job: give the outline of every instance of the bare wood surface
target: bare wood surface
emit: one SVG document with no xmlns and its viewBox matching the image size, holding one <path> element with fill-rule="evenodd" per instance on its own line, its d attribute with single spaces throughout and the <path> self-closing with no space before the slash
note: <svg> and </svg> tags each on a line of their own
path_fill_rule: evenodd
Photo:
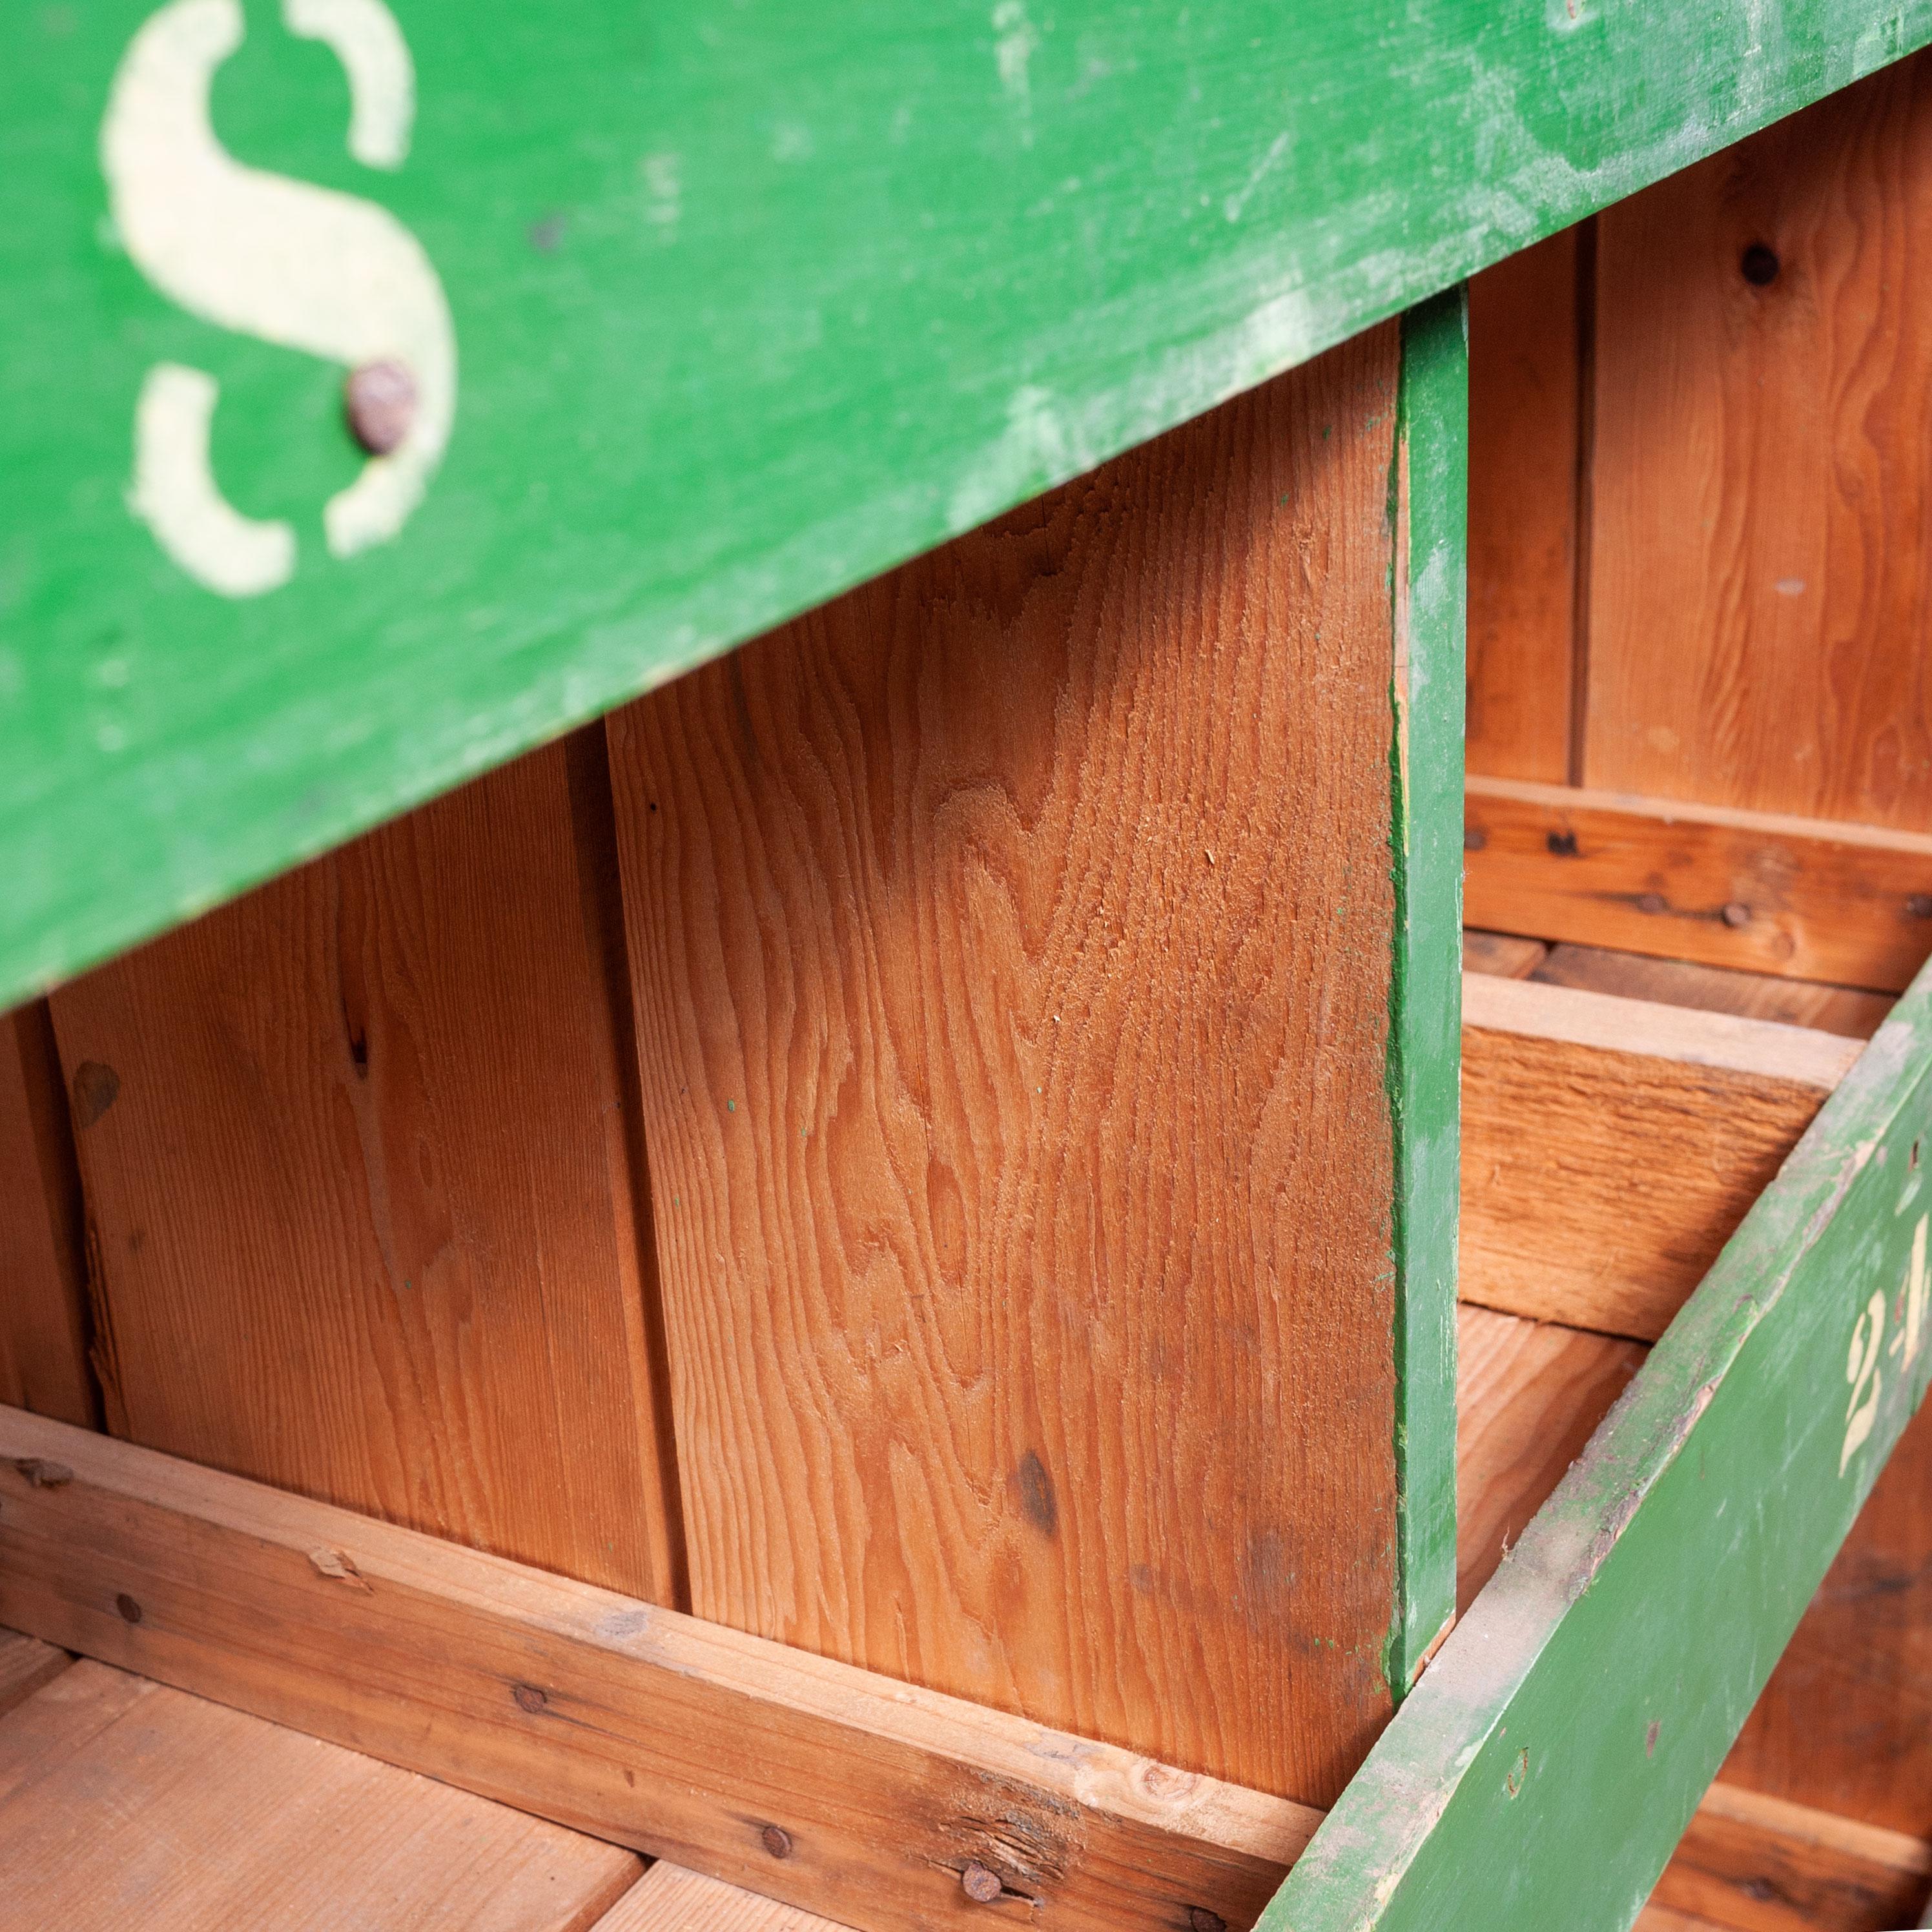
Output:
<svg viewBox="0 0 1932 1932">
<path fill-rule="evenodd" d="M 1466 1610 L 1642 1364 L 1647 1350 L 1634 1342 L 1465 1305 L 1459 1314 L 1458 1607 Z"/>
<path fill-rule="evenodd" d="M 1520 978 L 1530 976 L 1548 954 L 1550 947 L 1540 940 L 1466 928 L 1462 935 L 1462 957 L 1465 971 L 1486 973 L 1503 977 Z"/>
<path fill-rule="evenodd" d="M 1541 982 L 1704 1011 L 1724 1012 L 1865 1040 L 1874 1035 L 1894 1003 L 1889 994 L 1569 944 L 1552 946 L 1525 975 Z"/>
<path fill-rule="evenodd" d="M 99 1406 L 87 1358 L 83 1216 L 59 1069 L 45 1000 L 0 1015 L 0 1400 L 82 1426 L 98 1424 Z"/>
<path fill-rule="evenodd" d="M 1758 1795 L 1721 1780 L 1708 1792 L 1653 1895 L 1657 1904 L 1691 1913 L 1738 1932 L 1893 1932 L 1913 1922 L 1932 1886 L 1932 1844 L 1820 1810 Z"/>
<path fill-rule="evenodd" d="M 1389 1125 L 1384 1069 L 1390 962 L 1388 487 L 1396 341 L 1374 332 L 644 700 L 610 721 L 696 1611 L 705 1616 L 1311 1803 L 1332 1798 L 1389 1714 L 1380 1660 L 1394 1601 Z"/>
<path fill-rule="evenodd" d="M 4 1714 L 68 1667 L 72 1660 L 67 1652 L 16 1631 L 0 1630 L 0 1714 Z"/>
<path fill-rule="evenodd" d="M 1932 695 L 1923 672 L 1932 477 L 1932 339 L 1923 326 L 1932 236 L 1932 64 L 1905 61 L 1607 211 L 1600 218 L 1586 783 L 1655 795 L 1932 832 Z M 1900 983 L 1837 970 L 1816 976 L 1870 986 Z"/>
<path fill-rule="evenodd" d="M 1067 1928 L 1169 1928 L 1199 1907 L 1239 1930 L 1251 1924 L 1319 1820 L 1306 1808 L 596 1588 L 14 1410 L 0 1410 L 0 1622 L 557 1821 L 878 1932 L 950 1924 L 961 1907 L 961 1874 L 978 1863 Z M 36 1459 L 72 1473 L 36 1484 L 19 1465 Z"/>
<path fill-rule="evenodd" d="M 111 1428 L 134 1440 L 656 1600 L 676 1589 L 647 1329 L 646 1292 L 623 1106 L 622 944 L 612 973 L 603 928 L 622 916 L 580 825 L 572 760 L 602 755 L 596 735 L 536 753 L 63 989 L 53 999 L 96 1247 L 100 1347 Z"/>
<path fill-rule="evenodd" d="M 1860 1050 L 1860 1042 L 1820 1032 L 1485 974 L 1465 978 L 1462 1211 L 1460 1288 L 1464 1300 L 1520 1314 L 1647 1340 L 1660 1334 Z"/>
<path fill-rule="evenodd" d="M 0 1843 L 5 1846 L 0 1932 L 208 1932 L 208 1928 L 274 1928 L 274 1932 L 586 1932 L 637 1876 L 634 1855 L 351 1752 L 98 1664 L 80 1662 L 0 1720 Z"/>
<path fill-rule="evenodd" d="M 1582 420 L 1577 311 L 1579 231 L 1571 229 L 1511 256 L 1470 280 L 1470 353 L 1467 762 L 1472 771 L 1560 784 L 1569 778 L 1574 668 L 1580 435 Z"/>
<path fill-rule="evenodd" d="M 1874 826 L 1624 794 L 1472 776 L 1466 806 L 1466 913 L 1478 927 L 1861 988 L 1900 991 L 1932 949 L 1932 836 Z"/>
<path fill-rule="evenodd" d="M 597 1924 L 595 1932 L 846 1932 L 833 1921 L 660 1860 L 655 1864 Z"/>
</svg>

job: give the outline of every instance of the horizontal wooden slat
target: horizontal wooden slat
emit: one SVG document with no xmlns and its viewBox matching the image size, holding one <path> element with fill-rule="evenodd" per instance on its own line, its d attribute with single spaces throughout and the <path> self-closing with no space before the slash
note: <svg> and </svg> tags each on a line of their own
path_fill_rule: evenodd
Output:
<svg viewBox="0 0 1932 1932">
<path fill-rule="evenodd" d="M 1932 1886 L 1932 1845 L 1905 1834 L 1720 1783 L 1708 1792 L 1653 1895 L 1655 1903 L 1742 1932 L 1891 1932 L 1910 1924 Z"/>
<path fill-rule="evenodd" d="M 957 1910 L 963 1870 L 976 1862 L 1000 1876 L 1016 1915 L 1037 1900 L 1058 1928 L 1167 1927 L 1200 1909 L 1238 1928 L 1250 1924 L 1318 1821 L 1312 1810 L 622 1597 L 12 1410 L 0 1410 L 0 1622 L 600 1835 L 879 1932 L 932 1924 Z"/>
<path fill-rule="evenodd" d="M 1570 940 L 1864 988 L 1901 990 L 1932 949 L 1932 836 L 1790 816 L 1472 776 L 1466 802 L 1466 911 L 1472 925 L 1549 940 Z"/>
<path fill-rule="evenodd" d="M 631 1853 L 330 1744 L 92 1661 L 82 1661 L 0 1722 L 0 1927 L 10 1932 L 586 1932 L 638 1876 Z"/>
<path fill-rule="evenodd" d="M 594 1932 L 845 1932 L 832 1921 L 661 1860 L 598 1922 Z"/>
<path fill-rule="evenodd" d="M 1480 974 L 1465 977 L 1461 1292 L 1465 1300 L 1538 1318 L 1648 1340 L 1660 1334 L 1862 1048 L 1860 1042 L 1820 1032 Z"/>
</svg>

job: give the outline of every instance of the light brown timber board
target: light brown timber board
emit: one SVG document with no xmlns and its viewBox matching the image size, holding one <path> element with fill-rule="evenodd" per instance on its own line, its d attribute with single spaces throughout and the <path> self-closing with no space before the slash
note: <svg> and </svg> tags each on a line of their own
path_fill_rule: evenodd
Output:
<svg viewBox="0 0 1932 1932">
<path fill-rule="evenodd" d="M 594 732 L 536 752 L 58 991 L 52 1003 L 71 1093 L 94 1254 L 98 1350 L 111 1430 L 134 1441 L 654 1600 L 676 1600 L 673 1508 L 650 1351 L 648 1230 L 633 1172 L 620 914 Z"/>
<path fill-rule="evenodd" d="M 1470 356 L 1467 759 L 1470 770 L 1487 775 L 1562 784 L 1570 776 L 1580 442 L 1582 430 L 1578 304 L 1580 230 L 1571 228 L 1511 256 L 1470 280 Z"/>
<path fill-rule="evenodd" d="M 1465 1300 L 1546 1320 L 1648 1340 L 1661 1334 L 1860 1050 L 1860 1042 L 1814 1030 L 1473 974 L 1465 978 L 1462 1208 L 1460 1292 Z"/>
<path fill-rule="evenodd" d="M 98 1424 L 99 1406 L 87 1358 L 86 1276 L 82 1211 L 58 1061 L 44 1000 L 0 1015 L 0 1401 L 86 1426 Z"/>
<path fill-rule="evenodd" d="M 1466 928 L 1462 936 L 1463 967 L 1466 972 L 1482 972 L 1499 976 L 1514 978 L 1528 977 L 1541 963 L 1550 950 L 1544 941 Z"/>
<path fill-rule="evenodd" d="M 1384 1081 L 1390 962 L 1389 475 L 1398 347 L 1393 328 L 1373 332 L 639 702 L 610 721 L 695 1611 L 702 1616 L 1311 1803 L 1334 1797 L 1389 1714 L 1381 1658 L 1396 1599 L 1390 1126 Z"/>
<path fill-rule="evenodd" d="M 596 1925 L 596 1932 L 847 1932 L 835 1922 L 661 1860 L 656 1862 Z"/>
<path fill-rule="evenodd" d="M 12 1708 L 70 1666 L 72 1660 L 65 1651 L 19 1632 L 0 1629 L 0 1714 Z"/>
<path fill-rule="evenodd" d="M 1458 1608 L 1466 1611 L 1639 1368 L 1648 1350 L 1636 1342 L 1465 1304 L 1458 1312 Z"/>
<path fill-rule="evenodd" d="M 1932 949 L 1932 837 L 1880 827 L 1559 786 L 1471 776 L 1466 797 L 1466 915 L 1475 927 L 1866 988 L 1900 991 Z"/>
<path fill-rule="evenodd" d="M 638 1874 L 633 1854 L 322 1742 L 92 1661 L 81 1661 L 0 1720 L 0 1844 L 4 1846 L 0 1932 L 339 1932 L 350 1926 L 377 1932 L 587 1932 Z"/>
<path fill-rule="evenodd" d="M 1932 693 L 1924 673 L 1932 514 L 1932 335 L 1923 325 L 1932 279 L 1932 63 L 1912 56 L 1606 211 L 1599 218 L 1586 783 L 1662 796 L 1932 832 Z M 1837 970 L 1810 975 L 1870 986 L 1903 983 Z"/>
<path fill-rule="evenodd" d="M 1037 1898 L 1063 1928 L 1168 1928 L 1198 1906 L 1238 1930 L 1250 1925 L 1319 1820 L 1305 1808 L 574 1582 L 14 1410 L 0 1410 L 0 1622 L 606 1838 L 879 1932 L 949 1924 L 961 1905 L 959 1873 L 975 1861 L 998 1872 L 1015 1895 L 1001 1908 L 1024 1916 Z M 20 1460 L 64 1466 L 65 1480 L 29 1481 Z M 774 1824 L 787 1834 L 787 1856 L 776 1857 L 764 1834 Z"/>
<path fill-rule="evenodd" d="M 1894 1932 L 1912 1922 L 1932 1885 L 1932 1846 L 1922 1839 L 1719 1782 L 1708 1792 L 1652 1896 L 1655 1902 L 1742 1932 Z"/>
</svg>

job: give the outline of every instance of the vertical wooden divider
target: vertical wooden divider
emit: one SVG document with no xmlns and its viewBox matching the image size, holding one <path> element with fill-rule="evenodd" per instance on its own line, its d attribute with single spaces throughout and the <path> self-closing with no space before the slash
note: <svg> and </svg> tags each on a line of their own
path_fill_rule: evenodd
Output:
<svg viewBox="0 0 1932 1932">
<path fill-rule="evenodd" d="M 1388 1716 L 1414 1643 L 1404 1588 L 1448 1610 L 1454 1575 L 1404 1574 L 1399 1549 L 1396 1196 L 1391 1021 L 1404 767 L 1392 734 L 1398 331 L 1384 327 L 678 681 L 609 721 L 692 1578 L 696 1613 L 1308 1802 L 1332 1799 Z M 1429 648 L 1447 624 L 1426 598 Z"/>
<path fill-rule="evenodd" d="M 134 1441 L 659 1602 L 682 1603 L 679 1538 L 650 1305 L 654 1295 L 619 906 L 600 733 L 536 752 L 56 992 L 52 1004 L 72 1106 L 96 1264 L 96 1340 L 110 1428 Z"/>
<path fill-rule="evenodd" d="M 87 1358 L 86 1276 L 82 1210 L 62 1079 L 46 1003 L 42 999 L 0 1016 L 0 1402 L 81 1426 L 98 1426 L 99 1402 Z"/>
</svg>

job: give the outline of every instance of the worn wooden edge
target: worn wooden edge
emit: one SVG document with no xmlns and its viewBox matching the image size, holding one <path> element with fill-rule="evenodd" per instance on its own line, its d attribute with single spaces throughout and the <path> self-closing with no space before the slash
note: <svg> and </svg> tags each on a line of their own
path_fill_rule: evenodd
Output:
<svg viewBox="0 0 1932 1932">
<path fill-rule="evenodd" d="M 0 1623 L 555 1820 L 875 1932 L 893 1932 L 954 1909 L 969 1864 L 998 1874 L 1015 1912 L 1048 1909 L 1064 1926 L 1184 1925 L 1196 1909 L 1246 1928 L 1306 1840 L 1318 1813 L 808 1654 L 20 1412 L 0 1409 Z"/>
<path fill-rule="evenodd" d="M 1866 988 L 1898 990 L 1907 986 L 1932 948 L 1932 837 L 1862 825 L 1472 775 L 1465 797 L 1468 915 L 1475 926 L 1540 939 L 1579 943 Z"/>
<path fill-rule="evenodd" d="M 1388 1080 L 1396 1174 L 1393 1208 L 1398 1597 L 1384 1663 L 1387 1680 L 1399 1700 L 1455 1615 L 1456 1264 L 1458 1216 L 1461 857 L 1468 448 L 1468 309 L 1461 286 L 1404 318 L 1392 501 L 1396 531 L 1390 834 L 1396 901 Z"/>
<path fill-rule="evenodd" d="M 1922 1137 L 1931 1122 L 1932 975 L 1922 974 L 1804 1136 L 1788 1162 L 1391 1724 L 1262 1919 L 1274 1932 L 1462 1932 L 1562 1923 L 1577 1932 L 1619 1931 L 1634 1920 L 1932 1376 L 1925 1305 L 1927 1211 Z"/>
</svg>

